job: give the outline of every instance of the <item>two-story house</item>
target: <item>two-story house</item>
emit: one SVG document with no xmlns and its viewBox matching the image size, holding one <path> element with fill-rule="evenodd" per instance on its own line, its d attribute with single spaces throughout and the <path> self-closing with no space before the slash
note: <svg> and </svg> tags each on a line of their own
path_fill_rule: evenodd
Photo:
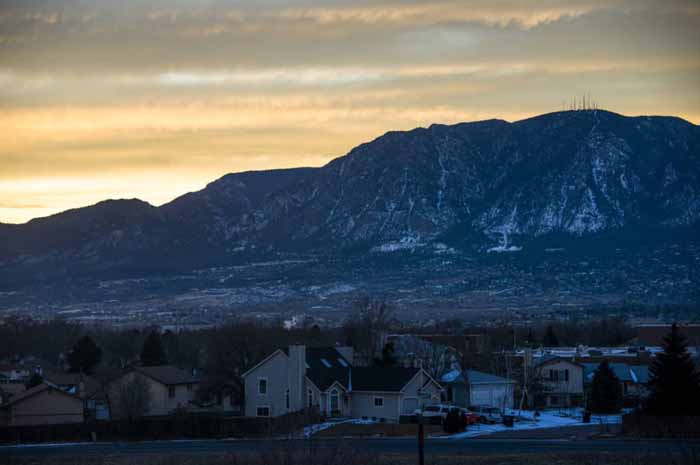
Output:
<svg viewBox="0 0 700 465">
<path fill-rule="evenodd" d="M 411 413 L 422 404 L 440 399 L 441 386 L 421 368 L 353 367 L 352 362 L 352 350 L 347 347 L 307 348 L 301 344 L 276 351 L 244 373 L 245 416 L 278 416 L 308 408 L 317 408 L 324 416 L 371 418 L 387 421 L 398 421 L 401 415 Z"/>
<path fill-rule="evenodd" d="M 546 356 L 535 362 L 535 374 L 543 386 L 543 392 L 539 394 L 542 398 L 537 403 L 550 408 L 569 407 L 581 405 L 584 395 L 584 389 L 583 376 L 584 368 L 581 364 L 555 356 Z"/>
<path fill-rule="evenodd" d="M 107 390 L 113 411 L 111 412 L 113 419 L 124 415 L 118 412 L 119 398 L 130 390 L 143 389 L 148 405 L 142 415 L 147 416 L 168 415 L 179 409 L 188 408 L 195 397 L 199 382 L 199 376 L 191 370 L 187 370 L 168 365 L 146 367 L 138 366 L 132 367 L 118 378 L 109 383 Z M 133 392 L 129 397 L 134 397 Z"/>
</svg>

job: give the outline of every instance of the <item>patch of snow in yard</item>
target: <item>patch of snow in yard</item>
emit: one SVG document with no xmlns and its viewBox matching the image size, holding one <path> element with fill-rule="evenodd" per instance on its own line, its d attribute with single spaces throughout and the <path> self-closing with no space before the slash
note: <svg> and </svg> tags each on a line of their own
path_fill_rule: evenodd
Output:
<svg viewBox="0 0 700 465">
<path fill-rule="evenodd" d="M 553 428 L 571 426 L 578 426 L 585 425 L 582 420 L 582 412 L 579 408 L 568 412 L 540 412 L 539 418 L 535 419 L 533 411 L 522 411 L 520 415 L 520 421 L 516 421 L 513 427 L 507 427 L 502 424 L 497 424 L 491 425 L 481 424 L 470 426 L 467 431 L 455 434 L 447 437 L 449 439 L 459 439 L 486 435 L 502 431 L 527 430 Z M 589 425 L 608 424 L 617 424 L 621 423 L 621 415 L 592 415 Z M 506 413 L 518 416 L 518 410 L 511 410 Z"/>
<path fill-rule="evenodd" d="M 340 424 L 372 424 L 377 422 L 372 420 L 354 419 L 348 419 L 344 420 L 315 424 L 304 427 L 303 434 L 303 438 L 308 438 L 316 434 L 321 431 L 328 429 Z"/>
</svg>

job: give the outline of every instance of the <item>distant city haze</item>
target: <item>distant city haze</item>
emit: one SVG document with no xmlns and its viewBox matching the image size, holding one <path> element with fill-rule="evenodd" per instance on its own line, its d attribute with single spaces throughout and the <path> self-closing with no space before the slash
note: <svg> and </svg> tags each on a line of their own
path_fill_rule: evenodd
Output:
<svg viewBox="0 0 700 465">
<path fill-rule="evenodd" d="M 101 1 L 56 0 L 49 2 L 9 0 L 0 2 L 0 222 L 18 223 L 109 198 L 137 198 L 159 205 L 230 172 L 298 166 L 318 166 L 387 131 L 492 118 L 513 120 L 570 107 L 572 100 L 587 95 L 601 107 L 628 115 L 672 115 L 700 123 L 700 2 L 690 1 L 604 0 L 395 2 L 338 0 L 324 1 Z"/>
</svg>

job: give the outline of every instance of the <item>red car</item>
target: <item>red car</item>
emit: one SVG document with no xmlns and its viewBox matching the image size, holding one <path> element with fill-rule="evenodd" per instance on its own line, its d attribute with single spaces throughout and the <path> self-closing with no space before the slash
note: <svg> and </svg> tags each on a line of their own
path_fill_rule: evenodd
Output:
<svg viewBox="0 0 700 465">
<path fill-rule="evenodd" d="M 479 416 L 476 414 L 465 409 L 460 409 L 461 414 L 465 417 L 467 426 L 468 425 L 473 425 L 479 423 Z"/>
</svg>

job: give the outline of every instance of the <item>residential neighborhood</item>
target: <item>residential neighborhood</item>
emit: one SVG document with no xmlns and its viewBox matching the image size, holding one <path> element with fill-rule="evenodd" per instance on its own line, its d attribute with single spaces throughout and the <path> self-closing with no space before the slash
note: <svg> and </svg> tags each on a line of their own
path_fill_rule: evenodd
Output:
<svg viewBox="0 0 700 465">
<path fill-rule="evenodd" d="M 131 423 L 151 418 L 166 421 L 175 415 L 216 417 L 234 421 L 283 418 L 300 414 L 333 424 L 355 420 L 381 424 L 415 423 L 419 416 L 439 411 L 443 422 L 450 411 L 456 409 L 483 421 L 493 421 L 494 416 L 484 416 L 483 412 L 499 413 L 498 419 L 519 412 L 580 412 L 592 409 L 596 380 L 602 364 L 609 369 L 620 394 L 616 411 L 640 409 L 650 393 L 650 365 L 663 348 L 631 346 L 524 347 L 503 351 L 489 350 L 488 334 L 434 334 L 377 332 L 370 342 L 371 348 L 361 338 L 358 345 L 287 344 L 250 359 L 245 370 L 220 370 L 234 375 L 214 375 L 211 368 L 177 366 L 168 362 L 163 340 L 174 337 L 153 329 L 145 335 L 140 356 L 106 375 L 96 369 L 101 349 L 85 337 L 58 359 L 66 361 L 63 367 L 42 365 L 42 359 L 32 356 L 2 365 L 0 388 L 0 425 L 5 428 L 70 424 L 98 425 L 125 421 Z M 688 347 L 689 353 L 696 358 L 695 348 Z"/>
</svg>

